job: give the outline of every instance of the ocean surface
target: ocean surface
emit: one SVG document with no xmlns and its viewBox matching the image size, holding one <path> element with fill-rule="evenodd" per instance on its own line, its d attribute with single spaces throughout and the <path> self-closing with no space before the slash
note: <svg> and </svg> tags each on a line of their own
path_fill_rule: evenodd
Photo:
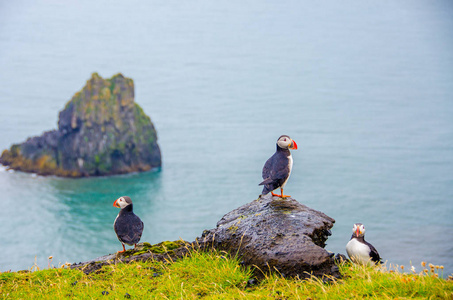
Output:
<svg viewBox="0 0 453 300">
<path fill-rule="evenodd" d="M 28 269 L 35 264 L 47 269 L 49 256 L 53 256 L 52 264 L 83 261 L 121 250 L 112 225 L 119 210 L 111 205 L 119 196 L 128 195 L 133 199 L 135 211 L 146 224 L 142 240 L 152 243 L 180 238 L 191 242 L 206 229 L 213 228 L 224 214 L 257 198 L 260 193 L 261 170 L 267 158 L 274 154 L 276 139 L 283 134 L 291 135 L 300 148 L 293 152 L 294 167 L 285 192 L 302 203 L 325 213 L 336 220 L 326 247 L 329 251 L 344 253 L 354 222 L 363 222 L 367 228 L 366 239 L 376 247 L 387 264 L 413 266 L 419 271 L 421 261 L 445 266 L 444 274 L 453 273 L 453 2 L 448 0 L 351 1 L 52 1 L 0 1 L 0 150 L 57 127 L 58 113 L 95 71 L 107 78 L 119 72 L 135 81 L 135 100 L 151 118 L 156 128 L 164 164 L 160 171 L 111 177 L 72 179 L 39 176 L 0 169 L 0 271 Z"/>
</svg>

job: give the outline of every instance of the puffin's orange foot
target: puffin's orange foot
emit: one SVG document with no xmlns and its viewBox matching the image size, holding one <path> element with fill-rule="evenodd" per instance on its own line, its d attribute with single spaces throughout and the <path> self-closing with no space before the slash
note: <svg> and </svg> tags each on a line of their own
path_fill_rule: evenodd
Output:
<svg viewBox="0 0 453 300">
<path fill-rule="evenodd" d="M 278 194 L 274 194 L 276 193 L 271 192 L 272 196 L 273 196 L 281 198 L 287 198 L 292 197 L 290 195 Z"/>
<path fill-rule="evenodd" d="M 121 251 L 117 251 L 117 253 L 124 253 L 126 250 L 124 244 L 122 244 L 123 248 L 123 250 Z"/>
</svg>

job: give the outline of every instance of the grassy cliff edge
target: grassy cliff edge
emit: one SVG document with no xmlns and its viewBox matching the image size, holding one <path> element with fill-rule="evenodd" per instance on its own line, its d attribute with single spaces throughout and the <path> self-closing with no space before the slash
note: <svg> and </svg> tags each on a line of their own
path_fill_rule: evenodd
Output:
<svg viewBox="0 0 453 300">
<path fill-rule="evenodd" d="M 442 268 L 438 266 L 426 265 L 417 268 L 421 270 L 418 274 L 413 268 L 410 273 L 402 273 L 403 267 L 396 267 L 391 270 L 384 268 L 377 268 L 341 263 L 339 265 L 343 278 L 326 283 L 316 277 L 306 280 L 284 278 L 277 273 L 266 274 L 264 280 L 257 282 L 253 277 L 251 270 L 241 266 L 239 260 L 222 251 L 203 252 L 192 249 L 185 258 L 175 261 L 169 259 L 163 262 L 153 261 L 108 265 L 91 274 L 85 274 L 79 270 L 71 269 L 66 265 L 32 272 L 5 272 L 0 274 L 0 299 L 32 298 L 58 299 L 67 298 L 99 298 L 107 296 L 117 299 L 123 298 L 140 299 L 150 298 L 169 299 L 290 299 L 358 299 L 366 298 L 377 299 L 432 299 L 453 299 L 453 281 L 451 276 L 446 280 L 442 278 Z"/>
</svg>

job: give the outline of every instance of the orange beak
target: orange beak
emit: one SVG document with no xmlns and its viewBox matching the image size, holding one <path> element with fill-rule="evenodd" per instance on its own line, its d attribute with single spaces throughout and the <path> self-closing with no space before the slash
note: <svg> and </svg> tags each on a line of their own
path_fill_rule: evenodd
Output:
<svg viewBox="0 0 453 300">
<path fill-rule="evenodd" d="M 297 150 L 297 143 L 293 140 L 291 138 L 291 143 L 289 149 Z"/>
<path fill-rule="evenodd" d="M 360 231 L 358 227 L 356 230 L 356 237 L 359 237 L 359 233 Z"/>
<path fill-rule="evenodd" d="M 117 202 L 118 200 L 118 199 L 114 201 L 113 206 L 113 207 L 117 207 L 120 208 L 120 207 Z"/>
</svg>

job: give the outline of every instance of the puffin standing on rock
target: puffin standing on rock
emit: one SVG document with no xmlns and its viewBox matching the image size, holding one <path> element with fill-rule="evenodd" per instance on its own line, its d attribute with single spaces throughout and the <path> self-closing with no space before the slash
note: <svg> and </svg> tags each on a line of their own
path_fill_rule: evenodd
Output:
<svg viewBox="0 0 453 300">
<path fill-rule="evenodd" d="M 132 200 L 127 196 L 122 196 L 116 200 L 113 204 L 114 207 L 122 208 L 119 213 L 114 222 L 114 229 L 117 235 L 118 239 L 122 244 L 123 250 L 117 253 L 121 253 L 126 251 L 124 243 L 125 244 L 136 247 L 136 245 L 140 240 L 144 227 L 144 225 L 140 218 L 134 214 Z"/>
<path fill-rule="evenodd" d="M 349 242 L 347 243 L 346 248 L 347 253 L 350 259 L 355 262 L 365 264 L 374 263 L 372 264 L 377 264 L 382 262 L 379 254 L 377 250 L 369 243 L 364 239 L 365 231 L 365 226 L 361 223 L 357 223 L 353 225 L 352 233 L 353 232 L 352 236 Z"/>
<path fill-rule="evenodd" d="M 264 185 L 262 195 L 265 195 L 271 192 L 273 196 L 277 196 L 282 198 L 291 197 L 283 194 L 283 190 L 289 177 L 291 173 L 293 162 L 291 153 L 288 149 L 296 150 L 297 146 L 296 142 L 286 135 L 281 135 L 277 141 L 276 147 L 276 151 L 266 162 L 263 168 L 262 173 L 263 181 L 258 185 Z M 282 194 L 278 195 L 273 193 L 273 191 L 279 188 L 280 188 Z"/>
</svg>

